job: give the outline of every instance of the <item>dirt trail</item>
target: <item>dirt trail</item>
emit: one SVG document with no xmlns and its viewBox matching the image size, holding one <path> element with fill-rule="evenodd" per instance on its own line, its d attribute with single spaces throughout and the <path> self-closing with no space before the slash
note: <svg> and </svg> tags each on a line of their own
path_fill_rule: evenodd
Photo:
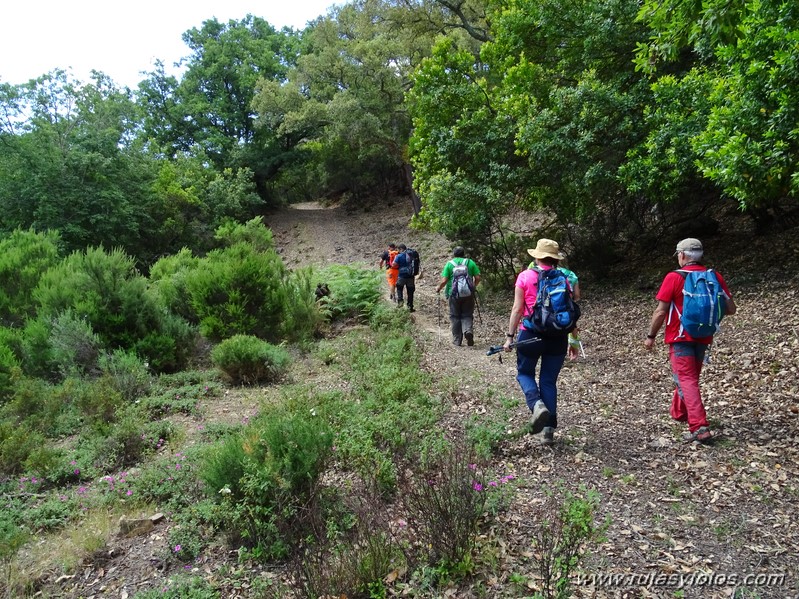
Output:
<svg viewBox="0 0 799 599">
<path fill-rule="evenodd" d="M 777 294 L 754 288 L 735 290 L 740 313 L 724 323 L 702 383 L 712 425 L 724 435 L 714 447 L 681 443 L 681 429 L 667 415 L 672 388 L 666 350 L 661 344 L 651 354 L 642 350 L 642 338 L 653 308 L 653 290 L 613 292 L 584 286 L 582 328 L 587 357 L 565 365 L 559 380 L 559 427 L 554 448 L 541 447 L 525 430 L 529 415 L 515 379 L 515 356 L 509 355 L 503 362 L 485 356 L 487 346 L 502 341 L 512 296 L 486 298 L 475 331 L 476 347 L 454 347 L 449 341 L 447 310 L 442 300 L 440 322 L 435 286 L 452 248 L 442 237 L 409 229 L 410 209 L 400 204 L 385 213 L 346 212 L 343 208 L 320 210 L 284 210 L 267 219 L 288 265 L 362 262 L 374 264 L 388 241 L 403 242 L 421 252 L 424 272 L 417 284 L 416 321 L 425 365 L 439 381 L 465 379 L 458 385 L 451 384 L 451 412 L 444 426 L 458 427 L 470 418 L 504 418 L 508 439 L 502 443 L 494 465 L 497 471 L 516 474 L 522 482 L 514 505 L 495 531 L 507 545 L 497 566 L 496 597 L 507 596 L 510 573 L 532 573 L 530 540 L 544 490 L 560 479 L 572 487 L 583 484 L 602 494 L 602 516 L 612 519 L 607 542 L 598 551 L 592 567 L 597 573 L 636 576 L 645 583 L 578 588 L 579 597 L 671 597 L 681 589 L 686 597 L 730 597 L 736 589 L 762 597 L 796 597 L 799 587 L 795 556 L 799 554 L 799 486 L 799 394 L 796 356 L 799 352 L 799 279 L 795 272 L 781 275 L 788 285 Z M 781 585 L 718 584 L 719 576 L 742 578 L 749 574 L 784 576 Z M 678 589 L 666 575 L 716 574 L 715 584 Z M 795 334 L 773 344 L 776 314 L 785 313 L 786 294 Z M 515 409 L 502 408 L 502 398 L 515 400 Z M 645 582 L 661 575 L 661 585 Z"/>
<path fill-rule="evenodd" d="M 414 316 L 424 363 L 450 407 L 442 426 L 459 430 L 471 419 L 506 431 L 492 464 L 498 475 L 515 474 L 519 483 L 514 502 L 480 542 L 493 560 L 493 571 L 478 576 L 481 588 L 459 587 L 416 597 L 510 598 L 530 596 L 524 577 L 535 577 L 531 539 L 542 519 L 537 511 L 547 490 L 560 480 L 573 489 L 582 484 L 601 493 L 601 518 L 610 518 L 607 541 L 594 550 L 589 571 L 606 579 L 574 589 L 577 597 L 799 597 L 799 361 L 799 277 L 795 260 L 775 260 L 780 286 L 745 285 L 749 260 L 742 264 L 735 249 L 755 241 L 744 237 L 715 240 L 723 273 L 738 271 L 741 275 L 729 277 L 740 313 L 724 322 L 701 382 L 712 425 L 725 435 L 714 447 L 678 442 L 682 429 L 667 416 L 672 387 L 665 347 L 644 353 L 641 342 L 653 307 L 653 290 L 613 292 L 595 285 L 582 285 L 582 335 L 587 357 L 566 364 L 559 379 L 559 426 L 554 447 L 541 447 L 525 430 L 530 417 L 515 379 L 515 356 L 485 357 L 487 346 L 504 341 L 511 294 L 484 294 L 473 347 L 454 347 L 449 341 L 447 309 L 435 292 L 441 269 L 450 256 L 451 245 L 439 236 L 410 229 L 411 205 L 397 201 L 378 212 L 366 212 L 304 204 L 265 215 L 286 266 L 363 263 L 376 268 L 380 253 L 390 240 L 417 248 L 423 261 Z M 115 539 L 74 575 L 49 587 L 50 596 L 89 597 L 129 597 L 136 591 L 160 585 L 178 570 L 164 561 L 169 523 L 143 538 Z M 218 546 L 190 566 L 192 575 L 232 580 L 229 597 L 248 597 L 249 579 L 274 576 L 261 566 L 237 564 L 235 552 Z M 203 422 L 240 420 L 256 408 L 258 391 L 243 395 L 233 393 L 209 406 Z M 799 257 L 799 241 L 788 235 L 765 243 L 789 256 Z"/>
<path fill-rule="evenodd" d="M 288 267 L 307 265 L 324 266 L 333 263 L 349 264 L 362 263 L 377 268 L 380 255 L 389 242 L 403 243 L 418 250 L 422 261 L 422 272 L 416 283 L 414 320 L 419 330 L 428 334 L 422 339 L 430 353 L 437 355 L 429 357 L 440 367 L 455 370 L 466 365 L 470 368 L 484 368 L 488 362 L 484 352 L 488 346 L 503 341 L 506 314 L 500 317 L 485 305 L 475 317 L 475 347 L 453 347 L 450 341 L 447 301 L 435 293 L 443 266 L 451 256 L 452 246 L 439 235 L 408 228 L 412 214 L 410 206 L 398 202 L 383 213 L 355 211 L 348 211 L 342 207 L 325 208 L 315 203 L 300 204 L 268 215 L 264 222 L 272 229 L 278 250 Z"/>
</svg>

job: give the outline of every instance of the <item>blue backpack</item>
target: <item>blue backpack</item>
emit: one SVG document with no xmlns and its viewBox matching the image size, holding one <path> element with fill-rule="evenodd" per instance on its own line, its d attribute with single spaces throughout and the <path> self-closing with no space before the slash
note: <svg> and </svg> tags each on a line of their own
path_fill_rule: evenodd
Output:
<svg viewBox="0 0 799 599">
<path fill-rule="evenodd" d="M 684 331 L 694 338 L 711 337 L 718 331 L 720 322 L 724 315 L 725 309 L 725 296 L 715 272 L 711 269 L 702 271 L 684 270 L 680 269 L 676 271 L 685 279 L 683 291 L 683 309 L 681 314 L 677 311 L 680 318 L 680 335 Z"/>
<path fill-rule="evenodd" d="M 420 272 L 420 258 L 418 253 L 415 249 L 408 248 L 406 251 L 399 255 L 396 260 L 399 266 L 398 276 L 402 278 L 411 278 L 418 275 Z"/>
<path fill-rule="evenodd" d="M 561 270 L 554 268 L 546 270 L 534 267 L 539 274 L 538 289 L 535 302 L 531 313 L 523 322 L 525 328 L 545 336 L 566 335 L 574 329 L 581 313 L 579 306 L 573 299 L 573 295 L 566 276 Z"/>
</svg>

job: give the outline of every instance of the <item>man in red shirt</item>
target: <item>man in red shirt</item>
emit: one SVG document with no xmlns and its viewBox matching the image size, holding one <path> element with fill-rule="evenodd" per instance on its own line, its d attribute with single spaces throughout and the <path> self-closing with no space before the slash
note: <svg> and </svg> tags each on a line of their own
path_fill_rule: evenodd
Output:
<svg viewBox="0 0 799 599">
<path fill-rule="evenodd" d="M 685 279 L 681 272 L 673 271 L 666 275 L 656 296 L 658 304 L 654 311 L 645 343 L 645 348 L 650 351 L 661 327 L 666 321 L 665 342 L 669 347 L 670 362 L 676 385 L 673 396 L 670 413 L 675 420 L 688 423 L 689 432 L 684 435 L 686 441 L 710 442 L 712 438 L 699 388 L 699 378 L 708 347 L 713 341 L 713 336 L 694 338 L 682 329 L 679 316 L 683 310 L 683 290 Z M 675 254 L 681 271 L 708 270 L 701 263 L 703 256 L 703 245 L 698 239 L 688 238 L 677 243 Z M 725 316 L 736 313 L 736 306 L 721 274 L 714 270 L 725 297 Z"/>
</svg>

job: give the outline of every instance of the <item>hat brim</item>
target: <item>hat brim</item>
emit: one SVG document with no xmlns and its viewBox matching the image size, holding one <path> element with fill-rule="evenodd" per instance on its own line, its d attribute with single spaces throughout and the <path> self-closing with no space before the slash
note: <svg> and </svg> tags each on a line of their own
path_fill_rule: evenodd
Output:
<svg viewBox="0 0 799 599">
<path fill-rule="evenodd" d="M 537 252 L 535 248 L 527 250 L 528 254 L 537 259 L 550 258 L 557 260 L 562 260 L 566 258 L 565 254 L 561 253 L 556 254 L 545 252 Z"/>
</svg>

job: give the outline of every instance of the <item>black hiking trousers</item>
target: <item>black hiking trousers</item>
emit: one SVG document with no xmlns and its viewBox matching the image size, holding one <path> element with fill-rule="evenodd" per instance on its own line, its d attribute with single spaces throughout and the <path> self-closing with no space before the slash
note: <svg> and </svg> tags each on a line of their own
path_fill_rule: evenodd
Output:
<svg viewBox="0 0 799 599">
<path fill-rule="evenodd" d="M 396 291 L 398 304 L 401 305 L 404 303 L 404 292 L 407 288 L 407 305 L 409 310 L 414 311 L 415 277 L 401 277 L 397 279 Z"/>
</svg>

